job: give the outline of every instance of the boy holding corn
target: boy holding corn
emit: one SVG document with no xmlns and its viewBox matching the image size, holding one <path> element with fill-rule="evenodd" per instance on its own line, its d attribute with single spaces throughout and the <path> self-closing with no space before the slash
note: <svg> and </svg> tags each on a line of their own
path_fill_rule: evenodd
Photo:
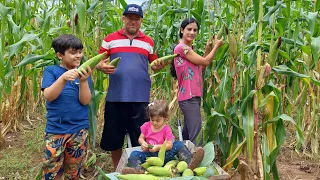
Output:
<svg viewBox="0 0 320 180">
<path fill-rule="evenodd" d="M 60 35 L 53 40 L 52 44 L 57 56 L 61 61 L 60 65 L 49 66 L 45 68 L 41 88 L 44 94 L 46 100 L 47 118 L 44 141 L 46 146 L 44 151 L 44 155 L 42 159 L 43 164 L 42 169 L 42 179 L 48 180 L 51 179 L 59 179 L 64 175 L 68 179 L 79 179 L 80 173 L 87 148 L 87 138 L 89 125 L 88 120 L 88 114 L 89 110 L 88 105 L 91 98 L 91 78 L 90 76 L 92 72 L 89 66 L 87 71 L 83 69 L 77 72 L 77 68 L 80 64 L 83 55 L 82 52 L 83 47 L 82 43 L 79 39 L 72 35 Z"/>
<path fill-rule="evenodd" d="M 189 166 L 192 170 L 198 166 L 202 160 L 204 156 L 204 150 L 200 147 L 196 148 L 195 154 L 192 154 L 186 146 L 180 141 L 174 141 L 174 137 L 171 129 L 169 125 L 167 124 L 169 119 L 169 109 L 166 101 L 162 100 L 156 100 L 150 103 L 146 109 L 147 115 L 151 121 L 144 123 L 141 127 L 141 133 L 139 137 L 139 143 L 141 146 L 142 151 L 133 151 L 130 155 L 128 162 L 128 167 L 123 168 L 122 174 L 144 174 L 144 168 L 140 165 L 145 162 L 147 157 L 157 157 L 160 149 L 165 140 L 167 141 L 166 146 L 166 150 L 164 162 L 165 163 L 176 158 L 174 157 L 177 156 L 179 160 L 185 161 Z"/>
<path fill-rule="evenodd" d="M 121 57 L 116 71 L 113 66 L 106 64 L 107 60 L 102 61 L 95 67 L 106 74 L 110 74 L 109 84 L 106 98 L 104 119 L 105 121 L 100 146 L 103 150 L 110 151 L 115 170 L 122 155 L 122 149 L 125 135 L 128 131 L 133 146 L 139 146 L 138 140 L 140 133 L 140 126 L 149 120 L 145 116 L 145 109 L 149 102 L 150 95 L 151 81 L 148 72 L 148 64 L 157 59 L 157 55 L 153 50 L 154 43 L 152 39 L 140 31 L 143 17 L 142 9 L 139 5 L 133 4 L 128 4 L 123 13 L 122 20 L 124 28 L 110 34 L 105 37 L 100 48 L 99 53 L 107 52 L 106 58 L 110 56 L 111 61 L 117 57 Z M 154 71 L 162 69 L 165 65 L 162 61 L 151 67 Z"/>
</svg>

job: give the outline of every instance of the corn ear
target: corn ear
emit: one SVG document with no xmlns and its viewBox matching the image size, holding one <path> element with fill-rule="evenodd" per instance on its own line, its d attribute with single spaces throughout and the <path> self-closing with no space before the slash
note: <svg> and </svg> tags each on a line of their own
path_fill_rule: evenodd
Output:
<svg viewBox="0 0 320 180">
<path fill-rule="evenodd" d="M 228 38 L 229 44 L 229 52 L 231 57 L 235 60 L 237 59 L 237 44 L 235 39 L 233 35 L 230 33 L 228 28 L 226 28 L 226 33 Z"/>
<path fill-rule="evenodd" d="M 275 62 L 278 56 L 279 50 L 279 48 L 281 45 L 282 40 L 281 37 L 279 37 L 272 46 L 269 51 L 268 59 L 267 61 L 271 66 L 272 68 L 275 64 Z"/>
<path fill-rule="evenodd" d="M 101 54 L 99 54 L 91 58 L 85 62 L 79 67 L 78 67 L 77 71 L 80 72 L 81 69 L 85 69 L 87 72 L 87 66 L 88 66 L 92 69 L 102 60 L 105 58 L 106 52 L 105 52 Z"/>
<path fill-rule="evenodd" d="M 142 167 L 146 169 L 151 166 L 152 166 L 150 163 L 146 162 L 140 165 L 142 166 Z"/>
<path fill-rule="evenodd" d="M 119 175 L 115 175 L 116 177 L 121 179 L 124 180 L 160 180 L 160 178 L 152 175 L 146 174 L 129 174 L 123 175 L 117 174 Z"/>
<path fill-rule="evenodd" d="M 178 163 L 180 161 L 176 160 L 172 160 L 168 162 L 167 162 L 164 167 L 170 168 L 175 167 Z"/>
<path fill-rule="evenodd" d="M 169 177 L 173 176 L 173 174 L 170 168 L 162 167 L 154 166 L 152 166 L 148 168 L 147 169 L 148 172 L 153 174 L 154 175 L 161 176 L 165 176 Z"/>
<path fill-rule="evenodd" d="M 163 166 L 165 157 L 166 149 L 166 147 L 167 141 L 165 140 L 161 147 L 159 151 L 158 156 L 161 160 L 162 161 L 162 165 L 160 166 Z"/>
<path fill-rule="evenodd" d="M 164 163 L 161 158 L 157 157 L 149 157 L 151 158 L 147 158 L 146 161 L 148 163 L 151 165 L 156 166 L 163 166 L 163 162 Z"/>
<path fill-rule="evenodd" d="M 177 167 L 177 172 L 180 173 L 184 172 L 188 167 L 188 165 L 185 161 L 180 161 L 177 165 L 176 169 Z"/>
<path fill-rule="evenodd" d="M 202 176 L 207 169 L 207 167 L 197 167 L 199 168 L 195 168 L 193 171 L 195 172 L 196 176 Z"/>
<path fill-rule="evenodd" d="M 115 67 L 115 69 L 118 65 L 121 58 L 120 57 L 116 57 L 118 58 L 114 58 L 112 61 L 111 59 L 109 64 Z"/>
<path fill-rule="evenodd" d="M 192 170 L 191 169 L 187 169 L 182 173 L 182 177 L 189 176 L 194 176 L 194 174 Z"/>
<path fill-rule="evenodd" d="M 225 29 L 224 25 L 223 23 L 220 29 L 217 34 L 217 39 L 221 39 L 223 34 L 224 29 Z"/>
<path fill-rule="evenodd" d="M 161 62 L 162 61 L 164 61 L 164 64 L 167 64 L 168 61 L 180 55 L 178 54 L 172 54 L 174 55 L 170 55 L 164 56 L 153 61 L 152 60 L 152 64 L 151 62 L 150 65 L 151 67 Z"/>
</svg>

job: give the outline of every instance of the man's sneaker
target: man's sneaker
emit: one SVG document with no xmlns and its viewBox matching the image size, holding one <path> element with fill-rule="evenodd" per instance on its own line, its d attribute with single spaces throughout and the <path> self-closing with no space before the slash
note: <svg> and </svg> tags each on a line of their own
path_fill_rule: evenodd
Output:
<svg viewBox="0 0 320 180">
<path fill-rule="evenodd" d="M 189 164 L 188 168 L 190 168 L 192 170 L 199 166 L 199 165 L 203 159 L 204 157 L 204 149 L 202 147 L 198 147 L 194 150 L 196 151 L 192 154 L 192 158 Z"/>
</svg>

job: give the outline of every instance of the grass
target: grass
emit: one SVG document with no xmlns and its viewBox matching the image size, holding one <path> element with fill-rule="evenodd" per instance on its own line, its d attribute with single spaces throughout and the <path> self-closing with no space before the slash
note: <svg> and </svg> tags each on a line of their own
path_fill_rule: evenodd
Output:
<svg viewBox="0 0 320 180">
<path fill-rule="evenodd" d="M 4 179 L 9 180 L 21 179 L 26 180 L 35 179 L 35 178 L 39 172 L 41 165 L 41 161 L 43 154 L 44 143 L 43 141 L 45 125 L 45 113 L 40 113 L 33 116 L 41 118 L 30 118 L 33 119 L 37 119 L 32 126 L 29 124 L 25 125 L 26 129 L 25 132 L 18 132 L 8 133 L 5 138 L 6 140 L 6 148 L 0 151 L 0 180 Z M 99 148 L 99 146 L 97 143 L 95 150 L 89 149 L 90 153 L 88 159 L 94 152 L 97 156 L 97 161 L 95 165 L 101 167 L 104 172 L 108 173 L 112 172 L 113 168 L 111 161 L 110 154 L 105 152 Z M 82 176 L 86 177 L 89 179 L 96 179 L 97 175 L 94 165 L 83 170 Z M 98 134 L 100 136 L 102 128 L 99 121 L 98 125 L 99 129 Z M 100 142 L 99 138 L 96 142 Z"/>
<path fill-rule="evenodd" d="M 34 123 L 33 127 L 23 133 L 21 132 L 8 134 L 7 137 L 11 139 L 11 141 L 7 141 L 7 148 L 3 149 L 0 153 L 0 179 L 13 179 L 17 178 L 22 179 L 34 179 L 39 170 L 40 166 L 41 158 L 40 154 L 42 154 L 43 144 L 43 140 L 45 124 L 44 120 L 42 120 Z"/>
</svg>

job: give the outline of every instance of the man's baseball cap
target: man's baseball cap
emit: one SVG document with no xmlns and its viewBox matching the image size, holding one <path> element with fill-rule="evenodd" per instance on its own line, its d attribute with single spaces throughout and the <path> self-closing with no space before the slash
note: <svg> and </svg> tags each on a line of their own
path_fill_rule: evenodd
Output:
<svg viewBox="0 0 320 180">
<path fill-rule="evenodd" d="M 143 19 L 143 12 L 141 6 L 140 6 L 136 4 L 128 4 L 125 9 L 123 13 L 123 15 L 128 14 L 136 14 L 142 17 Z"/>
</svg>

